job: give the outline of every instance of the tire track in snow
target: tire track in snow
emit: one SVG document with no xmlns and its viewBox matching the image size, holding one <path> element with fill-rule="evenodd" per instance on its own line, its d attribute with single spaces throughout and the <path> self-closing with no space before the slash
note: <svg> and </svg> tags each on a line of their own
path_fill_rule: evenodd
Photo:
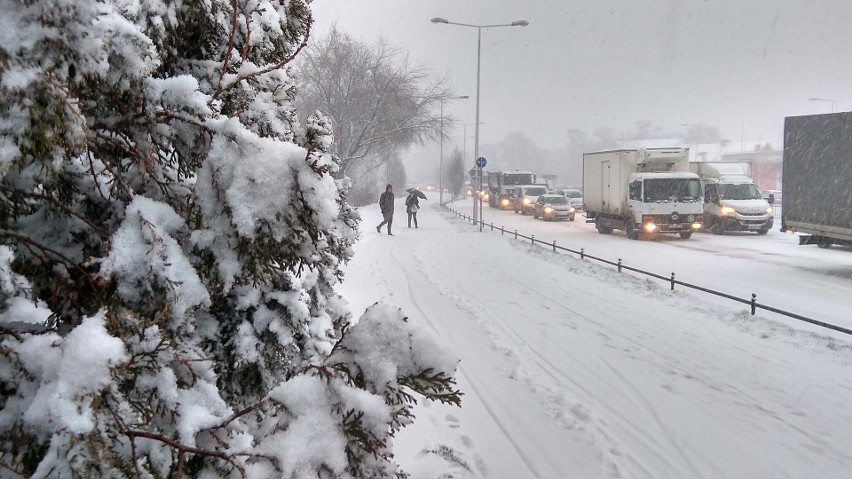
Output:
<svg viewBox="0 0 852 479">
<path fill-rule="evenodd" d="M 589 389 L 574 379 L 535 348 L 531 347 L 527 341 L 512 324 L 501 316 L 496 315 L 492 319 L 498 322 L 491 322 L 506 333 L 521 348 L 525 351 L 524 356 L 530 358 L 540 369 L 544 373 L 558 384 L 568 383 L 578 390 L 584 392 L 588 399 L 596 397 Z M 661 462 L 672 469 L 677 469 L 676 464 L 671 461 L 668 456 L 669 449 L 657 442 L 657 436 L 650 434 L 635 423 L 618 409 L 606 403 L 592 401 L 592 403 L 602 406 L 631 430 L 635 437 L 643 438 L 646 445 L 653 445 L 652 450 Z M 593 320 L 585 314 L 580 314 L 572 308 L 559 302 L 553 301 L 553 297 L 531 288 L 523 283 L 518 283 L 519 287 L 523 289 L 523 293 L 537 298 L 550 304 L 555 304 L 564 310 L 587 322 L 609 331 L 604 323 Z M 676 450 L 683 453 L 670 433 L 660 422 L 658 418 L 654 412 L 655 421 L 668 443 L 674 445 Z M 596 429 L 602 440 L 612 448 L 617 448 L 618 441 L 605 431 L 601 426 Z M 650 477 L 656 475 L 630 455 L 626 456 L 620 453 L 619 456 L 628 460 L 632 464 Z M 647 351 L 647 346 L 627 337 L 618 337 L 630 344 Z M 688 459 L 684 455 L 684 460 L 690 468 L 694 468 Z M 618 463 L 611 455 L 610 460 L 614 466 Z M 619 375 L 613 376 L 623 382 L 623 377 Z M 584 366 L 591 375 L 595 373 L 588 368 Z M 470 297 L 476 297 L 481 295 L 474 294 Z M 650 407 L 645 399 L 644 404 Z M 552 338 L 545 338 L 550 342 Z"/>
<path fill-rule="evenodd" d="M 529 470 L 533 477 L 538 478 L 542 477 L 532 461 L 514 439 L 509 431 L 500 419 L 499 415 L 496 413 L 471 376 L 467 374 L 461 366 L 459 366 L 459 372 L 464 376 L 477 398 L 491 418 L 494 423 L 500 430 L 506 440 L 512 447 Z M 390 253 L 391 258 L 398 266 L 403 273 L 412 303 L 421 316 L 435 333 L 439 336 L 444 336 L 429 318 L 417 301 L 411 278 L 402 262 L 398 259 L 395 253 L 396 248 L 391 248 Z M 427 277 L 427 282 L 432 283 Z"/>
</svg>

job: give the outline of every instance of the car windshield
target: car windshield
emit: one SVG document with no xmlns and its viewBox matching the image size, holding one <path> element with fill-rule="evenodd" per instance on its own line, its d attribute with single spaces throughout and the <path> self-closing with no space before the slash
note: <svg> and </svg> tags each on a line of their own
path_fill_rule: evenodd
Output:
<svg viewBox="0 0 852 479">
<path fill-rule="evenodd" d="M 644 180 L 644 191 L 643 202 L 667 202 L 671 201 L 688 202 L 695 201 L 699 198 L 701 189 L 700 183 L 697 179 L 685 178 L 655 178 Z"/>
<path fill-rule="evenodd" d="M 544 198 L 544 202 L 550 204 L 566 204 L 568 203 L 568 199 L 566 197 L 562 196 L 552 196 L 554 197 L 550 197 Z"/>
<path fill-rule="evenodd" d="M 742 200 L 761 199 L 762 197 L 761 193 L 755 185 L 751 184 L 720 184 L 718 188 L 720 199 L 727 200 Z"/>
<path fill-rule="evenodd" d="M 563 195 L 569 198 L 582 198 L 582 194 L 580 191 L 576 190 L 563 190 Z"/>
</svg>

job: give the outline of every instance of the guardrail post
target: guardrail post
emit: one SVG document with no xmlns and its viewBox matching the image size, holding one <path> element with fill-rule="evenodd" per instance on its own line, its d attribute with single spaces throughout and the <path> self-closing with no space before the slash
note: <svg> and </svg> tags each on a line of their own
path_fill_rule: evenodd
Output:
<svg viewBox="0 0 852 479">
<path fill-rule="evenodd" d="M 535 236 L 533 233 L 531 236 L 531 244 L 535 245 Z"/>
<path fill-rule="evenodd" d="M 673 271 L 671 274 L 671 290 L 673 291 L 675 287 L 675 274 Z"/>
<path fill-rule="evenodd" d="M 514 235 L 514 239 L 517 239 L 518 238 L 517 229 L 515 229 Z"/>
<path fill-rule="evenodd" d="M 580 259 L 584 259 L 585 254 L 584 252 L 584 248 L 581 248 L 580 253 Z"/>
<path fill-rule="evenodd" d="M 494 229 L 493 223 L 494 222 L 490 223 L 490 228 L 492 232 Z"/>
<path fill-rule="evenodd" d="M 751 302 L 751 315 L 755 315 L 756 313 L 756 294 L 754 293 L 752 293 Z"/>
<path fill-rule="evenodd" d="M 554 239 L 552 245 L 553 252 L 556 252 L 556 242 Z"/>
<path fill-rule="evenodd" d="M 500 228 L 499 228 L 501 232 L 501 236 L 503 235 L 505 231 L 504 229 L 505 228 L 501 226 Z"/>
<path fill-rule="evenodd" d="M 620 274 L 622 271 L 622 260 L 623 259 L 619 258 L 617 264 L 617 269 Z"/>
</svg>

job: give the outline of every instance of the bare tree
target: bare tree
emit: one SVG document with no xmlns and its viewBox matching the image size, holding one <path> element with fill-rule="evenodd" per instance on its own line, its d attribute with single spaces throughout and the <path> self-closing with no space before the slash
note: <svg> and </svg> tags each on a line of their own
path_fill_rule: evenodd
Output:
<svg viewBox="0 0 852 479">
<path fill-rule="evenodd" d="M 409 65 L 406 57 L 399 50 L 381 42 L 375 46 L 367 45 L 334 28 L 328 35 L 309 45 L 301 60 L 299 109 L 306 113 L 318 110 L 332 119 L 334 138 L 331 150 L 339 159 L 341 168 L 340 175 L 349 175 L 357 164 L 369 162 L 369 168 L 358 168 L 357 171 L 369 172 L 385 164 L 406 147 L 437 137 L 440 133 L 439 102 L 452 96 L 443 79 L 434 79 L 426 69 Z M 353 176 L 353 181 L 357 183 L 359 178 Z"/>
</svg>

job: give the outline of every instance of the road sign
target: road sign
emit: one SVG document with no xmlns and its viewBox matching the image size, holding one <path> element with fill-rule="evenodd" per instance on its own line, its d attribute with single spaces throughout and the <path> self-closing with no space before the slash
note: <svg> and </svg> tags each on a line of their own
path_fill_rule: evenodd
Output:
<svg viewBox="0 0 852 479">
<path fill-rule="evenodd" d="M 476 159 L 476 166 L 479 168 L 483 168 L 486 166 L 487 162 L 486 158 L 483 156 L 481 156 Z"/>
</svg>

